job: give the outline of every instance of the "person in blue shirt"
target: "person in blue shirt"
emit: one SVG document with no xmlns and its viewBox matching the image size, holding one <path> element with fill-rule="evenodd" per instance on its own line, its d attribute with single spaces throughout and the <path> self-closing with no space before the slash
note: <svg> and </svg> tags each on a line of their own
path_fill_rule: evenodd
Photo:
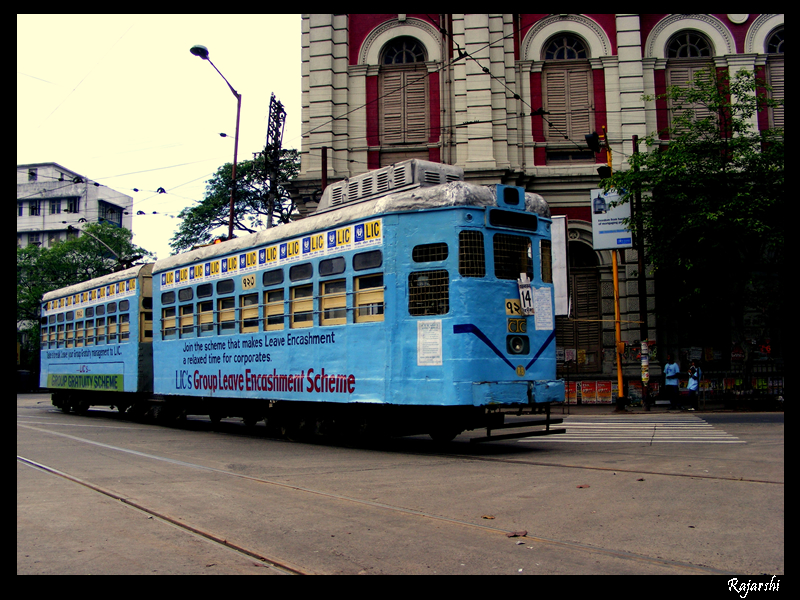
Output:
<svg viewBox="0 0 800 600">
<path fill-rule="evenodd" d="M 665 396 L 670 402 L 670 408 L 675 409 L 679 408 L 679 384 L 678 375 L 680 370 L 678 364 L 674 362 L 672 355 L 668 353 L 667 358 L 667 363 L 664 368 L 665 382 Z"/>
<path fill-rule="evenodd" d="M 698 406 L 698 399 L 699 383 L 702 376 L 702 372 L 695 360 L 691 360 L 691 365 L 688 371 L 689 378 L 687 386 L 687 389 L 689 393 L 689 410 L 694 411 Z"/>
</svg>

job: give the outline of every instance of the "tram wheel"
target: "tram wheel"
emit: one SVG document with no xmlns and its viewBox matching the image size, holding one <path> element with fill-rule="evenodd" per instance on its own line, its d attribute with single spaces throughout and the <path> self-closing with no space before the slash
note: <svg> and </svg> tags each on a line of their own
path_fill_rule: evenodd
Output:
<svg viewBox="0 0 800 600">
<path fill-rule="evenodd" d="M 434 442 L 439 443 L 448 443 L 454 440 L 462 431 L 461 429 L 450 427 L 441 427 L 429 432 L 429 435 Z"/>
</svg>

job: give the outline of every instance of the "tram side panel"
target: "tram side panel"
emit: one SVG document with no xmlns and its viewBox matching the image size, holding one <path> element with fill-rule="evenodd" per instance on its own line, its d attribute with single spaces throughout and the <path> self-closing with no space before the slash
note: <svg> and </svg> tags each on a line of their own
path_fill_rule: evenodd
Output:
<svg viewBox="0 0 800 600">
<path fill-rule="evenodd" d="M 149 329 L 149 299 L 146 295 L 150 287 L 149 270 L 153 265 L 146 265 L 129 277 L 110 283 L 105 278 L 49 293 L 43 305 L 41 348 L 41 365 L 40 386 L 52 391 L 58 396 L 81 397 L 87 406 L 93 404 L 113 404 L 119 402 L 121 393 L 144 394 L 152 392 L 152 346 Z"/>
<path fill-rule="evenodd" d="M 156 394 L 216 399 L 223 403 L 228 399 L 380 403 L 385 400 L 389 363 L 386 349 L 391 343 L 390 315 L 392 302 L 384 289 L 393 279 L 390 272 L 392 261 L 389 227 L 384 227 L 379 241 L 362 250 L 345 243 L 341 252 L 332 246 L 325 253 L 304 255 L 302 248 L 314 246 L 299 240 L 300 255 L 294 259 L 280 248 L 296 240 L 275 243 L 274 248 L 255 248 L 241 252 L 235 269 L 233 256 L 196 261 L 169 272 L 157 272 L 154 296 L 155 332 L 154 382 Z M 276 256 L 273 264 L 242 273 L 240 268 L 247 260 L 240 258 L 252 252 L 258 256 Z M 181 281 L 183 269 L 199 277 Z M 228 267 L 216 269 L 217 262 Z M 348 226 L 349 233 L 358 225 Z"/>
</svg>

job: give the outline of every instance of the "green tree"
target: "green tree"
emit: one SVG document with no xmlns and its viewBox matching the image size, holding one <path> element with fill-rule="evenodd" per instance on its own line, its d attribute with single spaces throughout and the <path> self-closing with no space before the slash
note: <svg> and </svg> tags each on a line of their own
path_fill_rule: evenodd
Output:
<svg viewBox="0 0 800 600">
<path fill-rule="evenodd" d="M 654 132 L 644 140 L 646 151 L 631 155 L 628 169 L 614 173 L 602 185 L 624 191 L 623 202 L 632 202 L 638 190 L 641 195 L 641 211 L 633 211 L 632 228 L 644 232 L 647 260 L 656 270 L 659 315 L 671 331 L 677 333 L 682 344 L 712 345 L 724 343 L 723 336 L 738 342 L 747 337 L 745 317 L 754 310 L 761 311 L 764 323 L 778 324 L 782 311 L 783 289 L 782 265 L 784 245 L 784 139 L 782 130 L 760 130 L 754 125 L 759 114 L 777 104 L 768 98 L 768 87 L 752 72 L 740 71 L 732 78 L 718 76 L 716 70 L 711 69 L 698 75 L 690 88 L 670 87 L 665 95 L 672 107 L 672 121 L 667 142 Z"/>
<path fill-rule="evenodd" d="M 60 242 L 49 248 L 32 245 L 17 249 L 17 327 L 25 342 L 22 354 L 30 363 L 38 354 L 40 308 L 43 296 L 47 292 L 79 283 L 120 270 L 136 260 L 154 259 L 154 254 L 133 244 L 131 231 L 106 223 L 93 223 L 83 226 L 83 234 Z"/>
<path fill-rule="evenodd" d="M 270 176 L 271 162 L 264 160 L 263 156 L 239 162 L 236 169 L 236 186 L 234 210 L 234 230 L 250 233 L 266 228 L 272 211 L 272 225 L 290 222 L 295 211 L 295 206 L 285 186 L 299 172 L 299 162 L 297 149 L 281 150 L 278 167 L 277 188 L 277 200 L 272 207 L 270 192 Z M 175 253 L 190 249 L 194 246 L 211 242 L 214 238 L 216 230 L 224 230 L 226 234 L 229 224 L 232 163 L 225 163 L 208 182 L 204 199 L 195 205 L 182 210 L 179 216 L 183 221 L 169 243 Z"/>
</svg>

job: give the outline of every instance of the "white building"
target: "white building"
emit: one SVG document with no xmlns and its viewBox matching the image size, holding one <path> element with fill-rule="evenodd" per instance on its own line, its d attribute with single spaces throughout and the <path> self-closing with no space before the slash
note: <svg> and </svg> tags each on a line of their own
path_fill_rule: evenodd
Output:
<svg viewBox="0 0 800 600">
<path fill-rule="evenodd" d="M 17 164 L 17 246 L 22 247 L 32 243 L 47 247 L 76 233 L 68 228 L 80 229 L 83 223 L 106 222 L 132 230 L 132 197 L 108 188 L 56 163 Z"/>
</svg>

